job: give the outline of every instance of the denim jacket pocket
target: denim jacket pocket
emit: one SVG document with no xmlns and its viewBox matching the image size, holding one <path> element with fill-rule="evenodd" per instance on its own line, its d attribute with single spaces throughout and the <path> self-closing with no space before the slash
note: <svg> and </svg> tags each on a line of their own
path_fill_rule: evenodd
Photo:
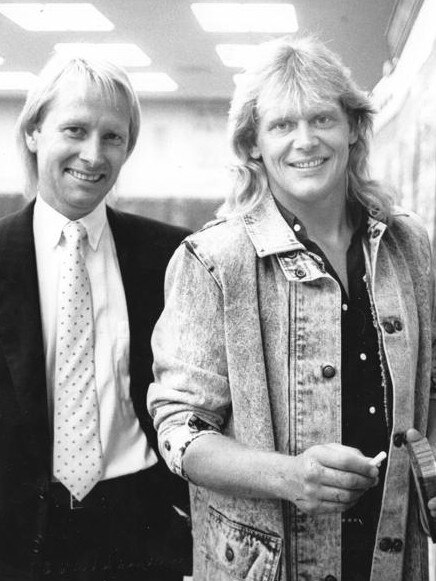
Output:
<svg viewBox="0 0 436 581">
<path fill-rule="evenodd" d="M 205 530 L 202 549 L 205 554 L 207 574 L 205 578 L 209 581 L 274 581 L 277 577 L 282 547 L 282 539 L 277 535 L 265 532 L 236 522 L 229 519 L 212 507 L 208 509 L 208 520 Z"/>
</svg>

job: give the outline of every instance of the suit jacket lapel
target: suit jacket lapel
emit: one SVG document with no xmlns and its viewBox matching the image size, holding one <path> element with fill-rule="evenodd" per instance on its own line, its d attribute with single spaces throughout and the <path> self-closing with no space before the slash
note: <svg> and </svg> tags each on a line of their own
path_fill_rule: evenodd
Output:
<svg viewBox="0 0 436 581">
<path fill-rule="evenodd" d="M 48 428 L 47 399 L 45 368 L 35 251 L 33 233 L 33 202 L 23 210 L 3 222 L 0 232 L 0 339 L 19 404 L 24 414 L 36 425 L 41 419 Z"/>
</svg>

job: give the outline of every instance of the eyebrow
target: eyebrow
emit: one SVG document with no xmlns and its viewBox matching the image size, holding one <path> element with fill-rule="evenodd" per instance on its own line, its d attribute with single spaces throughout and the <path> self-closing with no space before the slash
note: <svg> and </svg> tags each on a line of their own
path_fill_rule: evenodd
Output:
<svg viewBox="0 0 436 581">
<path fill-rule="evenodd" d="M 305 117 L 311 118 L 316 117 L 320 115 L 338 115 L 338 109 L 333 106 L 326 106 L 324 107 L 318 107 L 310 108 L 302 112 L 296 111 L 288 111 L 278 112 L 275 115 L 265 119 L 267 124 L 275 123 L 279 121 L 293 121 L 300 118 Z"/>
</svg>

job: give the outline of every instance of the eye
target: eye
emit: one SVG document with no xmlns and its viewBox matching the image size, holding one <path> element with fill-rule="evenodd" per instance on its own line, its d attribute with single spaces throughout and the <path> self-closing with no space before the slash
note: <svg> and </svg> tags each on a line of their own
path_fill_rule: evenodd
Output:
<svg viewBox="0 0 436 581">
<path fill-rule="evenodd" d="M 64 129 L 64 130 L 68 136 L 75 138 L 80 138 L 84 136 L 85 134 L 85 130 L 83 127 L 77 126 L 69 126 Z"/>
<path fill-rule="evenodd" d="M 280 133 L 284 133 L 290 131 L 292 127 L 292 123 L 288 120 L 278 120 L 280 121 L 276 121 L 271 124 L 271 130 Z"/>
<path fill-rule="evenodd" d="M 116 145 L 120 145 L 124 144 L 126 138 L 114 132 L 110 132 L 105 135 L 105 139 L 108 143 Z"/>
<path fill-rule="evenodd" d="M 314 120 L 316 126 L 322 128 L 330 127 L 334 122 L 334 120 L 332 116 L 327 114 L 320 114 L 315 117 Z"/>
</svg>

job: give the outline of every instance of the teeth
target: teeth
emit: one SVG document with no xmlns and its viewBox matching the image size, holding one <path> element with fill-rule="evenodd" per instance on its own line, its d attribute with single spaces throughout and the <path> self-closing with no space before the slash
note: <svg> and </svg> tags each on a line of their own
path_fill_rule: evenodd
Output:
<svg viewBox="0 0 436 581">
<path fill-rule="evenodd" d="M 324 162 L 324 158 L 317 158 L 319 159 L 302 162 L 295 162 L 290 165 L 292 165 L 298 168 L 311 168 L 316 167 L 320 165 Z"/>
<path fill-rule="evenodd" d="M 102 174 L 86 174 L 73 169 L 67 169 L 68 173 L 77 179 L 94 183 L 98 181 L 102 176 Z"/>
</svg>

